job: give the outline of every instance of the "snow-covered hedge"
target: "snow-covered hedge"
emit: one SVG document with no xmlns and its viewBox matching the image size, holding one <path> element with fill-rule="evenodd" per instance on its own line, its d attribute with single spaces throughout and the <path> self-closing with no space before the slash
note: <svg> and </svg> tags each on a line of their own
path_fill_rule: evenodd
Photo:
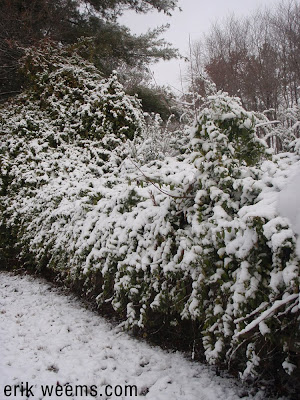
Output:
<svg viewBox="0 0 300 400">
<path fill-rule="evenodd" d="M 293 152 L 270 157 L 264 143 L 255 136 L 256 116 L 243 109 L 238 99 L 219 93 L 209 97 L 191 131 L 192 154 L 149 161 L 142 166 L 134 144 L 137 136 L 142 137 L 145 123 L 138 100 L 125 94 L 115 75 L 103 80 L 94 68 L 74 54 L 71 58 L 58 49 L 52 53 L 27 54 L 23 67 L 32 82 L 28 91 L 9 104 L 3 106 L 1 112 L 1 225 L 10 232 L 21 249 L 21 258 L 41 271 L 46 268 L 70 285 L 80 287 L 83 294 L 93 293 L 99 306 L 110 303 L 115 311 L 124 318 L 128 327 L 137 326 L 150 332 L 159 327 L 178 330 L 188 321 L 193 332 L 195 350 L 202 349 L 207 361 L 212 364 L 234 366 L 243 378 L 262 374 L 268 367 L 271 375 L 280 374 L 283 382 L 299 375 L 299 255 L 296 251 L 296 232 L 284 211 L 288 206 L 283 195 L 281 205 L 277 207 L 278 198 L 292 174 L 296 174 L 300 167 L 300 156 Z"/>
</svg>

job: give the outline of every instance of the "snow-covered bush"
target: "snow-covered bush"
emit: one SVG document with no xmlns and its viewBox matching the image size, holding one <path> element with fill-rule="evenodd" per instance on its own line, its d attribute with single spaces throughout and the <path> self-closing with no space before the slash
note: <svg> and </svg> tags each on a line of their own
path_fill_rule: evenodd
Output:
<svg viewBox="0 0 300 400">
<path fill-rule="evenodd" d="M 198 284 L 194 286 L 194 297 L 197 304 L 202 304 L 201 317 L 203 319 L 203 343 L 207 360 L 212 363 L 225 361 L 241 363 L 248 362 L 242 377 L 252 374 L 264 363 L 259 362 L 259 357 L 272 359 L 271 354 L 276 349 L 283 354 L 289 347 L 286 342 L 291 332 L 291 324 L 295 329 L 299 315 L 299 259 L 295 251 L 295 234 L 287 220 L 278 215 L 276 203 L 284 179 L 288 173 L 290 165 L 299 165 L 299 157 L 287 154 L 269 161 L 265 144 L 255 136 L 256 119 L 254 115 L 243 110 L 239 101 L 224 94 L 218 94 L 208 98 L 208 106 L 204 108 L 199 119 L 194 141 L 195 152 L 194 163 L 198 170 L 197 183 L 199 189 L 196 194 L 192 224 L 199 241 L 199 271 Z M 299 332 L 293 332 L 293 341 L 299 341 Z M 247 344 L 247 350 L 242 359 L 240 350 L 245 349 Z M 273 303 L 279 306 L 272 309 Z"/>
<path fill-rule="evenodd" d="M 125 95 L 115 76 L 103 80 L 95 69 L 76 55 L 66 55 L 62 49 L 56 49 L 49 65 L 44 52 L 29 55 L 27 70 L 32 71 L 31 88 L 13 102 L 2 107 L 0 155 L 1 159 L 1 225 L 12 234 L 20 249 L 22 260 L 42 271 L 49 271 L 87 296 L 94 296 L 99 307 L 110 306 L 125 319 L 127 327 L 136 326 L 149 332 L 160 329 L 167 329 L 179 332 L 189 326 L 192 341 L 203 353 L 209 363 L 234 366 L 243 378 L 264 372 L 265 367 L 287 380 L 290 373 L 295 378 L 299 372 L 299 260 L 296 250 L 296 233 L 287 217 L 278 213 L 277 200 L 291 173 L 300 167 L 299 154 L 286 153 L 270 158 L 266 146 L 255 134 L 256 116 L 243 109 L 238 99 L 220 92 L 208 97 L 193 128 L 191 142 L 193 153 L 178 157 L 157 157 L 150 154 L 151 147 L 140 142 L 145 124 L 138 100 Z"/>
<path fill-rule="evenodd" d="M 26 49 L 26 54 L 21 63 L 21 69 L 28 82 L 29 90 L 26 98 L 31 100 L 53 120 L 61 137 L 69 140 L 80 135 L 82 138 L 104 140 L 114 148 L 119 142 L 128 139 L 132 140 L 135 135 L 140 135 L 144 125 L 144 120 L 139 100 L 133 96 L 127 96 L 115 73 L 108 79 L 101 79 L 101 75 L 95 67 L 80 57 L 73 48 L 56 48 L 46 43 L 38 49 Z"/>
<path fill-rule="evenodd" d="M 270 147 L 274 149 L 276 153 L 289 152 L 299 152 L 300 144 L 299 140 L 300 136 L 300 108 L 299 104 L 294 104 L 293 106 L 286 108 L 281 105 L 278 110 L 275 121 L 269 121 L 267 117 L 264 117 L 265 121 L 261 125 L 263 130 L 262 132 L 266 141 L 267 141 Z M 268 110 L 266 113 L 270 112 L 273 110 Z"/>
</svg>

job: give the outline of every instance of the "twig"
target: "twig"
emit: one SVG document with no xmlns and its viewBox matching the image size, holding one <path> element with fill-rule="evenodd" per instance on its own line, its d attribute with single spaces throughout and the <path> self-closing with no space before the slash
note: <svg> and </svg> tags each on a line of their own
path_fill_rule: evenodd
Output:
<svg viewBox="0 0 300 400">
<path fill-rule="evenodd" d="M 162 193 L 166 195 L 175 199 L 186 199 L 191 198 L 189 199 L 194 199 L 194 197 L 192 196 L 179 196 L 173 195 L 170 193 L 166 192 L 156 185 L 153 182 L 150 178 L 146 176 L 142 170 L 141 170 L 139 166 L 134 163 L 132 159 L 129 158 L 129 159 L 135 167 L 139 170 L 146 180 L 148 182 L 151 184 L 158 190 Z"/>
</svg>

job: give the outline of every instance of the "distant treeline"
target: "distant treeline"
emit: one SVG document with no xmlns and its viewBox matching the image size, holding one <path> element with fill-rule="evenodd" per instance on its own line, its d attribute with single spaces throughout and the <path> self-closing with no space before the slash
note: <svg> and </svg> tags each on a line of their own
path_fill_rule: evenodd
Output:
<svg viewBox="0 0 300 400">
<path fill-rule="evenodd" d="M 257 111 L 262 111 L 270 110 L 271 117 L 276 118 L 280 107 L 288 108 L 298 104 L 300 91 L 300 5 L 298 1 L 291 0 L 278 3 L 277 7 L 261 9 L 249 16 L 244 18 L 237 17 L 233 15 L 222 22 L 215 23 L 207 34 L 203 35 L 202 39 L 192 45 L 192 64 L 194 84 L 194 89 L 201 92 L 203 87 L 199 77 L 204 68 L 219 89 L 225 90 L 231 95 L 239 96 L 245 108 Z"/>
</svg>

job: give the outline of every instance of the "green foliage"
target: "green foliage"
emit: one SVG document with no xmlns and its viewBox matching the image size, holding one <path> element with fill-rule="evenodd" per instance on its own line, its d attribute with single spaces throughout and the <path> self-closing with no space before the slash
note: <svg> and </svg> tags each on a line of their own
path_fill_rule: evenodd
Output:
<svg viewBox="0 0 300 400">
<path fill-rule="evenodd" d="M 179 117 L 178 112 L 176 109 L 175 102 L 171 95 L 163 88 L 154 88 L 147 86 L 134 86 L 129 89 L 128 93 L 132 95 L 136 94 L 141 101 L 144 112 L 150 113 L 159 114 L 163 121 L 167 121 L 170 116 L 176 114 L 177 118 Z"/>
</svg>

